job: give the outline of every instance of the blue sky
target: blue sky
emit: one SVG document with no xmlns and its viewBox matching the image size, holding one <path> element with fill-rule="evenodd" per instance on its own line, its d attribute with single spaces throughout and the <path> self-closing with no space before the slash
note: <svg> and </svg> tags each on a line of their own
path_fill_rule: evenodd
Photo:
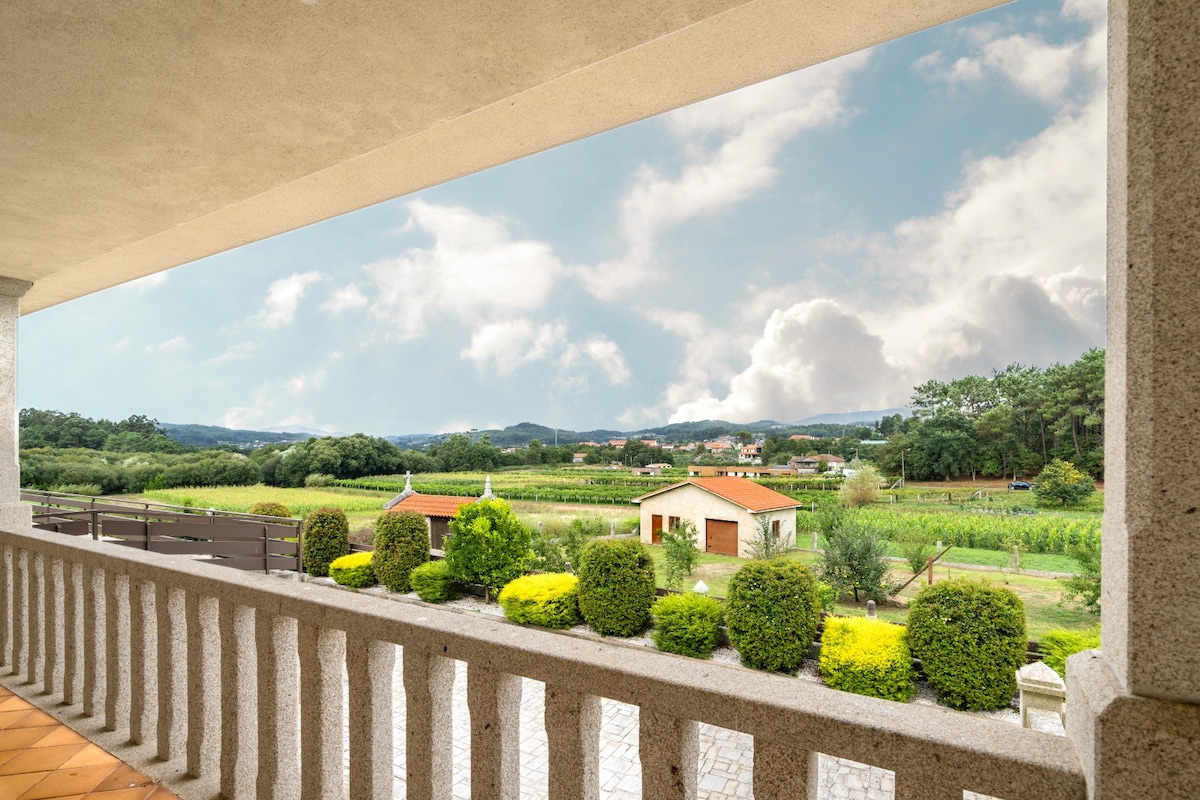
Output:
<svg viewBox="0 0 1200 800">
<path fill-rule="evenodd" d="M 502 426 L 528 420 L 566 428 L 636 428 L 686 419 L 797 420 L 814 414 L 900 406 L 917 383 L 1021 363 L 1041 365 L 1070 360 L 1104 341 L 1105 7 L 1103 0 L 1017 3 L 411 195 L 202 260 L 25 317 L 21 322 L 20 403 L 116 420 L 137 413 L 166 420 L 254 428 L 293 426 L 382 435 Z"/>
</svg>

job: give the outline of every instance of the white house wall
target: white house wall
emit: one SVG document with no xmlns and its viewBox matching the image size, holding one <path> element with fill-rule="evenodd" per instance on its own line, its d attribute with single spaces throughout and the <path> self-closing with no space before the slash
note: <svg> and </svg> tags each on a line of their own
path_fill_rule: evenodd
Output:
<svg viewBox="0 0 1200 800">
<path fill-rule="evenodd" d="M 647 545 L 652 544 L 652 515 L 662 515 L 664 531 L 668 528 L 668 519 L 673 516 L 690 521 L 696 526 L 698 547 L 702 552 L 707 550 L 705 520 L 712 519 L 733 521 L 738 523 L 738 556 L 745 558 L 750 557 L 749 546 L 757 531 L 757 517 L 763 515 L 755 515 L 738 505 L 693 485 L 686 485 L 641 501 L 640 507 L 640 541 Z M 780 520 L 781 536 L 795 541 L 796 527 L 796 513 L 794 508 L 763 513 L 772 521 Z"/>
</svg>

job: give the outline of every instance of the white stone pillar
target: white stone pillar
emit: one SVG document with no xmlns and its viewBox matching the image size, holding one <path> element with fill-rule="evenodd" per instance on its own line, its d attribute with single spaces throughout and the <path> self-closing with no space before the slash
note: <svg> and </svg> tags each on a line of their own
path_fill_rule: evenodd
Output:
<svg viewBox="0 0 1200 800">
<path fill-rule="evenodd" d="M 544 691 L 544 723 L 548 741 L 549 800 L 599 800 L 599 738 L 601 727 L 601 702 L 599 697 L 548 684 Z"/>
<path fill-rule="evenodd" d="M 1188 597 L 1200 583 L 1200 335 L 1200 77 L 1200 21 L 1194 0 L 1109 0 L 1109 33 L 1107 363 L 1105 438 L 1106 491 L 1103 535 L 1102 654 L 1082 653 L 1069 659 L 1067 728 L 1080 756 L 1092 798 L 1193 797 L 1200 779 L 1200 635 Z"/>
<path fill-rule="evenodd" d="M 31 508 L 20 501 L 20 474 L 18 454 L 19 439 L 18 429 L 17 351 L 20 299 L 32 285 L 28 282 L 0 276 L 0 420 L 4 421 L 0 426 L 0 525 L 30 526 L 32 521 Z"/>
<path fill-rule="evenodd" d="M 639 709 L 639 753 L 642 770 L 642 797 L 647 798 L 661 798 L 665 800 L 693 800 L 697 797 L 698 777 L 698 723 L 649 710 L 644 706 Z"/>
</svg>

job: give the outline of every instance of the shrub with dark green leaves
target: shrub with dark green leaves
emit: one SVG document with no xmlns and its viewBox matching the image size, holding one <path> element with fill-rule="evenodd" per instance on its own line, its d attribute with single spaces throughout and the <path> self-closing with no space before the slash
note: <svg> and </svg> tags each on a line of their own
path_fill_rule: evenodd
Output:
<svg viewBox="0 0 1200 800">
<path fill-rule="evenodd" d="M 655 598 L 655 575 L 653 563 L 645 548 L 636 539 L 593 539 L 584 546 L 577 572 L 580 580 L 579 595 L 580 610 L 585 620 L 601 635 L 634 636 L 641 634 L 649 624 L 651 608 Z"/>
<path fill-rule="evenodd" d="M 444 560 L 437 560 L 423 563 L 412 570 L 410 577 L 411 586 L 421 600 L 433 603 L 439 603 L 458 598 L 462 596 L 461 585 L 456 582 L 448 566 Z"/>
<path fill-rule="evenodd" d="M 571 627 L 579 622 L 578 599 L 579 580 L 576 576 L 561 572 L 521 576 L 508 583 L 500 593 L 498 600 L 507 617 L 514 622 L 563 629 Z"/>
<path fill-rule="evenodd" d="M 477 583 L 494 592 L 524 573 L 532 556 L 529 531 L 504 500 L 478 500 L 480 501 L 462 506 L 450 523 L 451 535 L 444 545 L 445 559 L 455 579 L 464 584 Z"/>
<path fill-rule="evenodd" d="M 927 681 L 938 693 L 942 703 L 958 710 L 994 710 L 1008 706 L 1016 692 L 1015 671 L 1025 664 L 1027 648 L 1024 607 L 1020 598 L 1011 590 L 982 581 L 951 580 L 924 587 L 912 602 L 907 622 L 909 647 L 921 663 Z"/>
<path fill-rule="evenodd" d="M 1039 647 L 1044 663 L 1065 678 L 1065 661 L 1069 656 L 1081 651 L 1100 648 L 1101 644 L 1100 629 L 1098 625 L 1084 630 L 1053 629 L 1045 633 L 1039 643 Z"/>
<path fill-rule="evenodd" d="M 364 588 L 376 585 L 377 581 L 372 564 L 373 552 L 358 552 L 336 558 L 329 566 L 329 575 L 337 584 L 353 588 Z"/>
<path fill-rule="evenodd" d="M 248 513 L 252 515 L 291 518 L 291 513 L 288 507 L 280 502 L 270 501 L 260 501 L 255 503 L 249 508 Z"/>
<path fill-rule="evenodd" d="M 796 561 L 777 560 L 755 561 L 746 564 L 730 579 L 726 607 L 726 627 L 731 644 L 737 649 L 743 665 L 757 669 L 795 674 L 802 662 L 808 655 L 815 636 L 818 614 L 815 582 L 808 568 Z"/>
<path fill-rule="evenodd" d="M 326 508 L 315 509 L 305 519 L 303 527 L 303 558 L 306 571 L 314 577 L 327 577 L 330 563 L 335 559 L 349 553 L 349 525 L 346 515 L 340 508 Z"/>
<path fill-rule="evenodd" d="M 830 617 L 825 620 L 819 663 L 821 677 L 826 684 L 843 691 L 904 702 L 910 700 L 916 693 L 911 654 L 907 644 L 905 628 L 879 619 Z"/>
<path fill-rule="evenodd" d="M 654 622 L 652 636 L 656 646 L 663 651 L 700 658 L 709 658 L 719 642 L 719 631 L 723 616 L 721 604 L 710 597 L 693 593 L 661 596 L 652 607 Z"/>
<path fill-rule="evenodd" d="M 430 559 L 430 543 L 426 518 L 417 512 L 402 512 L 385 512 L 379 515 L 374 524 L 375 572 L 380 583 L 395 592 L 411 592 L 410 574 L 417 567 Z"/>
</svg>

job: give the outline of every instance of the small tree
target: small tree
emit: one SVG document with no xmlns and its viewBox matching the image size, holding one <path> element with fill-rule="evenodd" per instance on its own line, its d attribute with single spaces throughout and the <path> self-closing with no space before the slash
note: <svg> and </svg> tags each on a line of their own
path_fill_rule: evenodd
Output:
<svg viewBox="0 0 1200 800">
<path fill-rule="evenodd" d="M 1066 603 L 1076 603 L 1089 612 L 1099 614 L 1101 599 L 1101 543 L 1099 537 L 1085 537 L 1082 541 L 1068 548 L 1068 554 L 1076 559 L 1080 565 L 1080 572 L 1067 579 L 1063 579 L 1064 587 L 1061 598 Z"/>
<path fill-rule="evenodd" d="M 410 577 L 413 569 L 430 559 L 430 546 L 427 521 L 422 514 L 411 512 L 385 512 L 379 515 L 374 524 L 374 538 L 375 556 L 373 562 L 376 576 L 379 582 L 394 592 L 408 592 L 412 589 Z"/>
<path fill-rule="evenodd" d="M 524 573 L 531 556 L 529 531 L 504 500 L 481 500 L 462 506 L 450 522 L 451 536 L 445 544 L 445 559 L 454 578 L 464 584 L 475 583 L 483 585 L 489 594 Z"/>
<path fill-rule="evenodd" d="M 1039 503 L 1047 505 L 1073 506 L 1081 504 L 1095 491 L 1095 485 L 1091 478 L 1079 470 L 1070 462 L 1055 458 L 1047 465 L 1037 479 L 1037 486 L 1035 490 Z"/>
<path fill-rule="evenodd" d="M 843 482 L 840 491 L 841 502 L 848 507 L 854 507 L 866 505 L 876 502 L 879 496 L 879 489 L 880 475 L 874 467 L 867 465 L 855 466 L 855 472 Z"/>
<path fill-rule="evenodd" d="M 668 587 L 676 590 L 681 589 L 683 574 L 690 576 L 698 561 L 699 551 L 697 547 L 698 535 L 695 525 L 689 520 L 680 520 L 668 530 L 662 533 L 662 541 L 665 563 L 665 582 Z"/>
<path fill-rule="evenodd" d="M 584 547 L 579 568 L 579 607 L 584 618 L 600 635 L 635 636 L 644 631 L 650 621 L 652 605 L 655 599 L 655 577 L 653 561 L 639 541 L 628 539 L 594 539 Z"/>
<path fill-rule="evenodd" d="M 934 535 L 923 529 L 915 527 L 910 527 L 895 535 L 894 540 L 899 548 L 903 557 L 915 575 L 926 567 L 929 558 L 935 554 Z"/>
<path fill-rule="evenodd" d="M 303 527 L 303 557 L 305 569 L 312 577 L 327 577 L 329 566 L 333 560 L 349 553 L 349 526 L 347 518 L 343 510 L 338 508 L 321 508 L 313 511 L 306 517 Z"/>
<path fill-rule="evenodd" d="M 840 596 L 850 592 L 858 603 L 860 591 L 877 602 L 885 600 L 890 589 L 889 568 L 885 559 L 887 541 L 867 528 L 856 525 L 847 524 L 826 536 L 826 550 L 819 556 L 818 565 L 820 578 L 834 587 Z"/>
<path fill-rule="evenodd" d="M 771 518 L 764 514 L 755 518 L 756 527 L 754 537 L 746 544 L 751 559 L 758 560 L 772 559 L 789 551 L 794 544 L 791 535 L 777 534 Z"/>
</svg>

